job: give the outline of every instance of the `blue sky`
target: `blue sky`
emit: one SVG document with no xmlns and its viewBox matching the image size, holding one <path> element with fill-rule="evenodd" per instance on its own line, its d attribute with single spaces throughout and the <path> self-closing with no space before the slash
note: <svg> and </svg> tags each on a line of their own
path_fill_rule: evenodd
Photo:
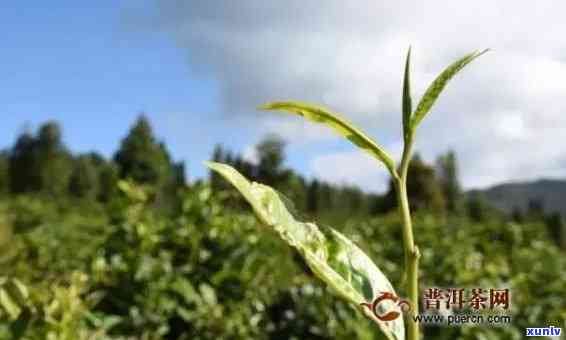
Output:
<svg viewBox="0 0 566 340">
<path fill-rule="evenodd" d="M 0 28 L 2 52 L 0 56 L 0 79 L 3 84 L 0 99 L 0 110 L 3 119 L 0 125 L 0 148 L 10 147 L 25 127 L 36 128 L 43 122 L 53 119 L 61 123 L 64 131 L 64 140 L 73 152 L 98 151 L 110 158 L 138 114 L 143 112 L 150 118 L 158 138 L 165 141 L 174 157 L 186 161 L 190 179 L 207 174 L 201 162 L 209 157 L 214 144 L 220 143 L 235 151 L 244 152 L 261 138 L 262 132 L 253 128 L 253 120 L 244 122 L 238 117 L 232 119 L 219 105 L 219 89 L 222 85 L 212 76 L 199 71 L 199 66 L 190 67 L 190 53 L 185 53 L 174 44 L 172 37 L 165 32 L 138 25 L 137 10 L 151 13 L 158 10 L 154 3 L 128 1 L 117 7 L 115 1 L 102 0 L 86 4 L 73 1 L 41 2 L 11 1 L 0 4 Z M 291 165 L 306 172 L 304 159 L 306 155 L 294 152 L 289 158 Z"/>
<path fill-rule="evenodd" d="M 211 141 L 222 142 L 225 129 L 214 129 L 215 115 L 218 111 L 218 91 L 214 79 L 192 74 L 182 54 L 166 36 L 157 32 L 144 32 L 128 25 L 125 10 L 115 6 L 115 1 L 78 2 L 74 1 L 43 2 L 11 1 L 0 4 L 0 30 L 1 34 L 0 75 L 2 86 L 0 109 L 2 120 L 0 127 L 0 147 L 9 147 L 26 125 L 34 129 L 45 120 L 55 119 L 63 125 L 65 142 L 75 152 L 98 150 L 108 157 L 112 154 L 138 114 L 143 111 L 150 117 L 158 136 L 166 142 L 176 159 L 188 159 L 191 173 L 202 175 L 202 167 L 192 160 L 206 158 L 212 147 Z M 234 133 L 230 140 L 237 149 L 247 140 Z M 196 135 L 206 136 L 201 141 Z M 195 116 L 207 118 L 196 120 Z"/>
<path fill-rule="evenodd" d="M 429 163 L 439 154 L 454 148 L 459 158 L 464 187 L 483 187 L 504 181 L 566 176 L 566 152 L 558 147 L 566 133 L 564 93 L 566 73 L 566 25 L 560 16 L 566 9 L 554 2 L 542 1 L 536 7 L 483 0 L 465 4 L 429 3 L 360 1 L 353 5 L 334 0 L 320 6 L 297 0 L 274 2 L 244 0 L 235 2 L 163 0 L 80 2 L 64 0 L 51 2 L 3 1 L 0 5 L 0 116 L 0 148 L 10 147 L 25 125 L 33 128 L 52 118 L 63 124 L 65 141 L 74 153 L 95 150 L 110 157 L 138 114 L 144 112 L 150 117 L 158 137 L 166 142 L 175 159 L 186 160 L 190 179 L 206 174 L 201 162 L 208 158 L 216 142 L 248 155 L 262 135 L 275 131 L 288 140 L 288 164 L 303 173 L 339 183 L 349 182 L 370 190 L 383 190 L 387 182 L 384 169 L 326 131 L 295 118 L 255 112 L 254 107 L 268 100 L 295 99 L 321 103 L 341 112 L 376 137 L 396 157 L 400 152 L 399 128 L 400 90 L 404 54 L 409 43 L 413 46 L 413 85 L 415 98 L 444 66 L 464 53 L 487 46 L 494 49 L 453 81 L 419 131 L 417 148 Z"/>
</svg>

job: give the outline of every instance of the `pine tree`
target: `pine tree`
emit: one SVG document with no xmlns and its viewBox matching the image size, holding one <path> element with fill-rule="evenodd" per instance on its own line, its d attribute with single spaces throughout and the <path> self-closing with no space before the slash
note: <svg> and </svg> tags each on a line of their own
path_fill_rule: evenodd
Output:
<svg viewBox="0 0 566 340">
<path fill-rule="evenodd" d="M 287 183 L 284 192 L 294 203 L 295 208 L 301 211 L 308 211 L 306 206 L 308 199 L 307 185 L 305 179 L 301 176 L 291 170 L 287 170 L 288 173 L 285 175 L 287 178 Z"/>
<path fill-rule="evenodd" d="M 225 187 L 223 179 L 220 176 L 217 172 L 209 170 L 209 175 L 211 187 L 215 190 L 221 189 L 221 188 Z M 214 146 L 214 150 L 212 156 L 212 161 L 217 162 L 224 162 L 225 160 L 225 153 L 222 146 L 218 144 Z"/>
<path fill-rule="evenodd" d="M 173 175 L 173 183 L 174 187 L 183 187 L 187 185 L 186 168 L 185 163 L 182 161 L 178 162 L 173 163 L 172 167 Z"/>
<path fill-rule="evenodd" d="M 257 171 L 258 181 L 276 187 L 281 186 L 287 179 L 286 173 L 283 167 L 285 159 L 284 149 L 285 147 L 285 143 L 279 136 L 271 134 L 267 136 L 256 146 L 259 162 L 258 161 Z"/>
<path fill-rule="evenodd" d="M 60 195 L 66 193 L 68 189 L 70 177 L 72 172 L 72 159 L 70 154 L 62 142 L 62 136 L 61 129 L 58 123 L 54 121 L 49 121 L 40 126 L 36 141 L 37 152 L 40 182 L 40 190 L 50 195 Z"/>
<path fill-rule="evenodd" d="M 336 189 L 328 183 L 324 182 L 320 182 L 319 185 L 318 207 L 319 211 L 332 211 L 338 206 L 337 201 Z"/>
<path fill-rule="evenodd" d="M 151 184 L 159 187 L 163 185 L 169 180 L 172 173 L 170 161 L 169 157 L 163 145 L 157 142 L 155 138 L 150 124 L 147 118 L 142 114 L 137 120 L 127 135 L 122 141 L 119 149 L 115 155 L 114 159 L 118 167 L 120 178 L 129 178 L 137 182 L 147 184 Z"/>
<path fill-rule="evenodd" d="M 235 156 L 233 154 L 230 150 L 226 150 L 224 154 L 224 160 L 221 162 L 227 164 L 231 166 L 235 165 L 234 164 L 234 160 Z"/>
<path fill-rule="evenodd" d="M 314 214 L 318 213 L 319 207 L 319 184 L 318 180 L 314 179 L 315 180 L 312 180 L 308 187 L 307 196 L 307 211 L 313 214 Z"/>
<path fill-rule="evenodd" d="M 255 165 L 249 161 L 245 160 L 243 160 L 241 166 L 241 173 L 247 178 L 251 179 L 255 181 L 257 178 L 256 170 L 257 170 Z"/>
<path fill-rule="evenodd" d="M 407 187 L 408 194 L 411 198 L 411 210 L 423 210 L 430 211 L 437 214 L 442 214 L 445 210 L 445 198 L 440 184 L 436 177 L 434 168 L 424 163 L 417 153 L 409 163 Z M 397 207 L 397 201 L 394 187 L 394 183 L 390 180 L 388 191 L 385 196 L 383 202 L 383 211 L 389 211 Z"/>
<path fill-rule="evenodd" d="M 450 151 L 444 155 L 441 155 L 437 160 L 437 170 L 439 175 L 439 179 L 446 202 L 446 208 L 449 213 L 458 213 L 461 209 L 461 196 L 462 192 L 458 177 L 458 170 L 455 152 Z"/>
<path fill-rule="evenodd" d="M 8 151 L 4 150 L 0 151 L 0 194 L 4 194 L 8 193 L 10 189 L 9 166 L 9 155 Z"/>
<path fill-rule="evenodd" d="M 41 182 L 36 140 L 32 134 L 27 130 L 18 136 L 18 137 L 10 153 L 9 160 L 10 191 L 17 194 L 22 193 L 39 191 L 41 187 Z"/>
<path fill-rule="evenodd" d="M 99 182 L 100 180 L 99 169 L 93 158 L 89 155 L 81 155 L 76 159 L 74 161 L 73 171 L 70 178 L 69 191 L 75 197 L 93 200 L 97 198 L 99 191 Z"/>
<path fill-rule="evenodd" d="M 117 184 L 119 177 L 119 171 L 116 164 L 112 162 L 106 162 L 100 165 L 98 173 L 98 178 L 99 188 L 97 198 L 100 202 L 104 202 L 106 203 L 111 201 L 114 196 L 115 198 L 118 192 L 117 188 Z"/>
</svg>

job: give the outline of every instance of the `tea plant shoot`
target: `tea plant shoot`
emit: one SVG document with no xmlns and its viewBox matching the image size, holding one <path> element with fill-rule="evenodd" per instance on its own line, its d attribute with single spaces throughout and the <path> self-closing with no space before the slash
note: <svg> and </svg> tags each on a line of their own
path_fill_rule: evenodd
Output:
<svg viewBox="0 0 566 340">
<path fill-rule="evenodd" d="M 271 102 L 259 108 L 263 110 L 277 110 L 299 115 L 313 122 L 324 124 L 369 154 L 386 167 L 393 181 L 402 222 L 404 258 L 403 287 L 409 307 L 405 313 L 407 328 L 406 332 L 402 316 L 388 321 L 376 316 L 383 312 L 396 310 L 401 313 L 401 307 L 392 300 L 381 302 L 375 311 L 366 303 L 373 301 L 378 295 L 397 296 L 392 284 L 373 261 L 347 237 L 332 228 L 319 226 L 315 223 L 300 221 L 292 213 L 290 203 L 271 187 L 262 184 L 249 181 L 230 166 L 207 161 L 207 166 L 218 173 L 231 183 L 243 196 L 251 206 L 258 219 L 279 234 L 284 241 L 296 249 L 316 276 L 324 282 L 338 295 L 360 310 L 364 315 L 373 320 L 388 339 L 397 340 L 420 340 L 419 324 L 413 317 L 417 315 L 419 310 L 419 265 L 420 251 L 415 241 L 407 188 L 407 177 L 409 165 L 412 155 L 416 132 L 419 125 L 429 112 L 448 82 L 464 67 L 488 50 L 476 51 L 466 55 L 451 64 L 430 84 L 414 110 L 412 106 L 410 79 L 410 65 L 411 51 L 409 47 L 406 58 L 402 94 L 402 121 L 403 153 L 398 165 L 386 150 L 370 137 L 338 114 L 319 106 L 293 101 Z M 391 240 L 376 239 L 375 242 L 390 242 Z"/>
</svg>

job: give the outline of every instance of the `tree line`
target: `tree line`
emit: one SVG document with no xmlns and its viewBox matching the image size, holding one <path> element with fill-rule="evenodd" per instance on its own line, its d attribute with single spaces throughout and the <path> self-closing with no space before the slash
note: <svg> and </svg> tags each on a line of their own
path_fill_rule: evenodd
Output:
<svg viewBox="0 0 566 340">
<path fill-rule="evenodd" d="M 390 181 L 388 190 L 385 194 L 369 193 L 354 185 L 338 185 L 329 183 L 316 178 L 308 179 L 285 166 L 285 142 L 276 135 L 268 135 L 256 147 L 257 160 L 252 162 L 220 145 L 216 146 L 213 153 L 212 160 L 228 164 L 236 168 L 245 176 L 255 181 L 267 184 L 274 187 L 292 199 L 300 210 L 313 214 L 332 212 L 336 215 L 375 215 L 387 213 L 398 208 L 393 189 L 393 182 Z M 412 198 L 412 210 L 424 210 L 438 214 L 452 213 L 457 215 L 465 210 L 465 203 L 458 177 L 457 160 L 454 152 L 450 151 L 438 158 L 435 165 L 430 165 L 424 162 L 418 154 L 411 160 L 410 175 L 411 180 L 408 184 L 408 191 Z M 212 188 L 225 190 L 230 188 L 217 174 L 211 172 L 210 177 Z M 336 167 L 343 166 L 336 163 Z"/>
<path fill-rule="evenodd" d="M 22 194 L 31 193 L 53 196 L 67 195 L 76 198 L 108 202 L 116 193 L 116 184 L 119 179 L 130 179 L 138 183 L 150 185 L 165 196 L 170 195 L 177 189 L 187 184 L 184 162 L 174 162 L 165 144 L 156 138 L 149 121 L 145 115 L 141 115 L 135 122 L 112 157 L 108 159 L 95 152 L 72 154 L 63 142 L 61 126 L 53 120 L 40 125 L 35 133 L 27 129 L 18 136 L 13 146 L 0 152 L 0 194 Z M 393 194 L 393 183 L 389 182 L 389 189 L 384 195 L 366 192 L 354 185 L 337 185 L 314 178 L 308 179 L 285 166 L 285 142 L 276 135 L 267 135 L 256 147 L 257 160 L 253 162 L 221 145 L 216 145 L 211 156 L 212 160 L 232 165 L 250 179 L 273 186 L 292 199 L 300 210 L 314 215 L 323 212 L 339 215 L 377 215 L 396 209 L 397 203 Z M 418 154 L 412 159 L 408 187 L 414 210 L 426 210 L 437 214 L 452 213 L 462 213 L 465 209 L 463 196 L 458 177 L 457 161 L 454 152 L 450 151 L 438 158 L 435 165 L 426 164 Z M 228 185 L 214 174 L 210 173 L 210 182 L 213 189 L 229 190 Z"/>
<path fill-rule="evenodd" d="M 26 129 L 17 138 L 14 145 L 0 152 L 0 195 L 37 194 L 56 198 L 67 197 L 107 203 L 117 194 L 117 183 L 119 179 L 126 179 L 151 186 L 161 202 L 175 203 L 177 191 L 187 185 L 184 162 L 175 162 L 164 143 L 156 138 L 148 118 L 142 114 L 137 119 L 121 142 L 117 150 L 109 160 L 95 152 L 72 154 L 63 142 L 61 126 L 53 120 L 43 124 L 34 132 Z M 392 181 L 384 194 L 367 192 L 354 185 L 338 185 L 314 178 L 309 179 L 286 166 L 285 141 L 276 135 L 268 135 L 255 146 L 257 158 L 253 162 L 221 145 L 216 145 L 211 156 L 211 160 L 232 165 L 248 178 L 272 186 L 290 198 L 298 210 L 323 221 L 342 222 L 354 216 L 373 216 L 387 213 L 398 209 Z M 435 164 L 427 164 L 417 153 L 411 161 L 408 188 L 413 211 L 424 211 L 442 216 L 452 215 L 465 216 L 476 221 L 481 221 L 496 213 L 479 195 L 465 195 L 462 191 L 458 174 L 457 157 L 452 150 L 437 157 Z M 528 220 L 544 220 L 555 237 L 559 238 L 565 227 L 559 214 L 545 214 L 541 202 L 532 201 L 527 212 L 515 211 L 506 217 L 519 223 Z M 210 173 L 209 181 L 213 190 L 231 190 L 228 184 L 214 173 Z"/>
<path fill-rule="evenodd" d="M 185 184 L 185 171 L 183 162 L 174 162 L 164 143 L 159 142 L 155 137 L 150 124 L 146 116 L 140 115 L 110 160 L 95 152 L 72 154 L 63 142 L 61 125 L 54 121 L 49 121 L 41 125 L 35 133 L 27 129 L 18 136 L 13 146 L 0 152 L 0 192 L 6 194 L 37 194 L 54 197 L 69 197 L 108 202 L 116 193 L 118 179 L 130 179 L 139 183 L 155 186 L 159 192 L 166 193 L 177 187 Z"/>
</svg>

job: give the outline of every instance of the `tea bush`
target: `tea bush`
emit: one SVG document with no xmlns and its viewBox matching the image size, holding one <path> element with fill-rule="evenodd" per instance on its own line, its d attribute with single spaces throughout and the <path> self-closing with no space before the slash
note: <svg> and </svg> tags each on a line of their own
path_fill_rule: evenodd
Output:
<svg viewBox="0 0 566 340">
<path fill-rule="evenodd" d="M 125 193 L 111 210 L 102 212 L 69 206 L 54 210 L 51 202 L 35 200 L 35 227 L 14 235 L 11 244 L 17 248 L 17 254 L 2 265 L 4 279 L 18 279 L 29 292 L 26 300 L 16 296 L 13 289 L 7 289 L 20 310 L 18 315 L 0 314 L 0 339 L 366 339 L 380 339 L 375 326 L 357 313 L 348 305 L 327 292 L 327 288 L 317 282 L 301 258 L 297 256 L 272 233 L 264 229 L 246 209 L 236 206 L 227 209 L 225 202 L 234 202 L 234 192 L 212 192 L 204 183 L 185 190 L 180 210 L 167 215 L 156 209 L 144 188 L 132 185 L 122 186 Z M 525 327 L 552 323 L 556 325 L 566 319 L 566 305 L 563 292 L 566 285 L 566 260 L 539 223 L 515 224 L 496 217 L 480 223 L 457 217 L 443 219 L 422 212 L 415 217 L 417 241 L 427 249 L 422 255 L 423 287 L 430 287 L 509 287 L 512 293 L 511 306 L 512 324 L 507 327 L 424 327 L 426 339 L 522 339 Z M 398 245 L 400 238 L 400 219 L 394 214 L 367 219 L 350 220 L 340 229 L 374 259 L 393 282 L 399 282 L 403 251 Z M 30 205 L 19 204 L 12 208 L 28 214 Z"/>
</svg>

